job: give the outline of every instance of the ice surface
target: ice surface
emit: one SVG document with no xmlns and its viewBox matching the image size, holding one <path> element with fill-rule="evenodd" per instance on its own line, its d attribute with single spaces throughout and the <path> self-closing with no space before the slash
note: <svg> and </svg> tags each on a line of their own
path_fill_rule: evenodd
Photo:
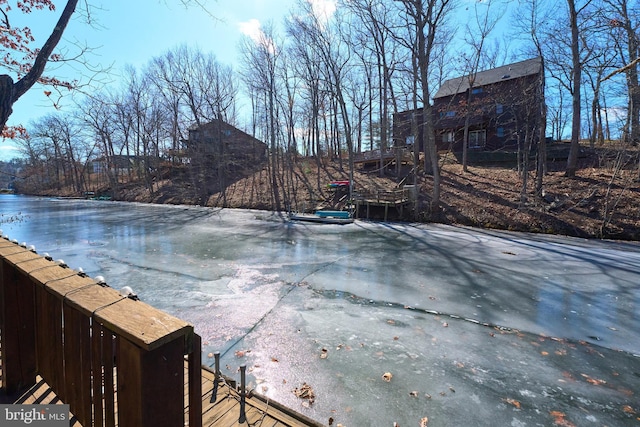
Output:
<svg viewBox="0 0 640 427">
<path fill-rule="evenodd" d="M 34 198 L 0 195 L 2 218 L 22 218 L 0 225 L 4 233 L 64 260 L 73 268 L 82 267 L 90 276 L 102 275 L 116 290 L 128 285 L 144 301 L 193 323 L 203 340 L 204 363 L 213 364 L 205 355 L 220 350 L 225 374 L 235 376 L 240 363 L 248 366 L 250 380 L 255 390 L 327 424 L 329 416 L 347 426 L 417 425 L 421 417 L 428 416 L 431 425 L 552 425 L 551 413 L 562 412 L 573 424 L 623 425 L 630 413 L 623 410 L 640 387 L 640 335 L 640 245 L 431 225 L 356 222 L 345 226 L 287 222 L 282 216 L 267 212 Z M 306 382 L 314 387 L 317 400 L 311 405 L 291 392 Z M 381 378 L 386 371 L 394 375 L 388 383 Z M 606 380 L 610 388 L 592 386 Z"/>
</svg>

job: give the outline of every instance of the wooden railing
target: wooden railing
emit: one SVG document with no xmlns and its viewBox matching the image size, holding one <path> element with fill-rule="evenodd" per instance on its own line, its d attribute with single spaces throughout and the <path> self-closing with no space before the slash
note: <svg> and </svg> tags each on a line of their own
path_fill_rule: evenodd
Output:
<svg viewBox="0 0 640 427">
<path fill-rule="evenodd" d="M 17 394 L 35 384 L 37 375 L 41 376 L 84 426 L 165 426 L 202 425 L 201 342 L 191 325 L 135 299 L 122 295 L 117 291 L 81 273 L 37 254 L 25 246 L 8 240 L 0 237 L 0 316 L 3 386 L 8 395 Z"/>
<path fill-rule="evenodd" d="M 409 199 L 411 195 L 409 190 L 404 188 L 390 191 L 384 190 L 361 190 L 353 193 L 353 199 L 356 201 L 366 201 L 379 203 L 384 202 L 397 203 L 401 203 Z"/>
</svg>

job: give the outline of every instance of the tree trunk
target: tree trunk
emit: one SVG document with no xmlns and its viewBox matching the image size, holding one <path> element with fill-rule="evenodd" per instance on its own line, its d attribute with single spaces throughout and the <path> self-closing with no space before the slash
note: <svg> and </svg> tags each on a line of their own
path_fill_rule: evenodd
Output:
<svg viewBox="0 0 640 427">
<path fill-rule="evenodd" d="M 32 66 L 27 74 L 22 78 L 14 83 L 11 77 L 7 75 L 0 75 L 0 129 L 4 128 L 12 112 L 12 105 L 37 82 L 41 76 L 50 57 L 61 38 L 63 33 L 75 10 L 78 0 L 68 0 L 66 5 L 57 23 L 43 47 L 39 50 Z"/>
<path fill-rule="evenodd" d="M 578 15 L 574 0 L 567 0 L 569 7 L 571 35 L 572 69 L 572 85 L 573 89 L 572 98 L 572 125 L 571 142 L 565 175 L 568 177 L 575 177 L 577 166 L 578 153 L 580 149 L 579 142 L 581 126 L 581 84 L 582 66 L 580 62 Z"/>
</svg>

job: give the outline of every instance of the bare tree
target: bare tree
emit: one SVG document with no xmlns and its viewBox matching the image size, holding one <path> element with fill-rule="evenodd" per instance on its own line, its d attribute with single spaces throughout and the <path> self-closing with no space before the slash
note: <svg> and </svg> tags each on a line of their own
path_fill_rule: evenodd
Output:
<svg viewBox="0 0 640 427">
<path fill-rule="evenodd" d="M 605 16 L 611 17 L 603 23 L 610 28 L 613 43 L 620 58 L 619 66 L 624 66 L 623 71 L 626 77 L 628 104 L 627 121 L 623 137 L 636 145 L 640 142 L 640 86 L 638 70 L 640 54 L 640 38 L 638 34 L 640 27 L 640 14 L 636 4 L 629 4 L 629 0 L 603 0 L 605 4 Z"/>
<path fill-rule="evenodd" d="M 455 6 L 455 0 L 400 0 L 406 15 L 409 33 L 408 37 L 411 44 L 412 55 L 415 59 L 417 64 L 417 70 L 419 74 L 416 78 L 420 84 L 423 107 L 422 113 L 424 142 L 425 146 L 425 160 L 424 167 L 426 172 L 432 174 L 433 184 L 430 211 L 434 214 L 440 207 L 440 175 L 433 123 L 432 107 L 430 102 L 431 90 L 429 79 L 431 58 L 435 50 L 436 37 L 441 28 L 445 23 L 448 16 Z"/>
<path fill-rule="evenodd" d="M 469 87 L 467 92 L 466 109 L 466 114 L 463 132 L 463 141 L 462 164 L 464 172 L 468 172 L 467 162 L 469 130 L 470 122 L 472 114 L 473 90 L 477 73 L 482 62 L 485 49 L 485 44 L 490 34 L 494 29 L 504 11 L 494 11 L 491 9 L 493 4 L 492 0 L 490 0 L 482 4 L 484 11 L 480 12 L 478 3 L 474 4 L 475 29 L 467 23 L 467 28 L 466 46 L 471 47 L 471 53 L 468 55 L 463 54 L 466 64 L 466 71 Z"/>
<path fill-rule="evenodd" d="M 279 168 L 278 157 L 277 130 L 276 124 L 277 106 L 276 97 L 278 96 L 276 78 L 276 71 L 279 66 L 281 48 L 275 44 L 273 27 L 271 26 L 260 32 L 258 40 L 254 41 L 247 38 L 242 46 L 242 50 L 244 57 L 244 80 L 257 91 L 265 96 L 266 104 L 266 118 L 270 149 L 270 172 L 271 194 L 273 201 L 273 205 L 278 212 L 283 209 L 278 181 L 278 172 Z"/>
<path fill-rule="evenodd" d="M 77 6 L 78 0 L 68 0 L 56 24 L 47 40 L 37 52 L 32 63 L 25 62 L 24 66 L 28 71 L 23 76 L 14 82 L 13 78 L 7 74 L 0 75 L 0 129 L 4 129 L 7 121 L 12 112 L 12 105 L 33 86 L 38 82 L 44 72 L 45 68 L 61 38 Z M 11 27 L 7 12 L 8 4 L 3 6 L 2 17 L 0 24 L 4 33 L 12 34 L 9 30 Z M 38 6 L 53 9 L 54 7 L 52 2 L 48 0 L 37 0 L 33 2 L 34 8 Z M 27 11 L 31 11 L 31 5 L 25 7 Z M 30 49 L 26 48 L 22 51 L 30 52 Z"/>
<path fill-rule="evenodd" d="M 389 140 L 389 107 L 393 108 L 393 112 L 397 112 L 397 101 L 395 96 L 392 77 L 396 60 L 396 52 L 393 46 L 393 35 L 391 30 L 395 25 L 393 18 L 394 10 L 385 0 L 357 0 L 347 3 L 347 7 L 358 17 L 358 24 L 353 26 L 353 30 L 356 36 L 354 41 L 358 48 L 354 49 L 355 54 L 361 57 L 366 68 L 363 72 L 366 76 L 370 71 L 365 62 L 362 54 L 369 50 L 373 56 L 377 80 L 374 85 L 374 78 L 370 73 L 367 79 L 370 91 L 376 88 L 378 93 L 376 97 L 369 95 L 369 131 L 372 132 L 373 116 L 373 102 L 374 98 L 378 100 L 378 119 L 380 131 L 380 176 L 384 175 L 383 159 Z"/>
<path fill-rule="evenodd" d="M 583 58 L 581 55 L 581 33 L 580 19 L 581 15 L 589 6 L 593 0 L 586 0 L 580 5 L 576 4 L 576 0 L 567 0 L 568 11 L 571 34 L 570 51 L 571 49 L 571 73 L 572 101 L 572 120 L 571 143 L 565 175 L 569 177 L 574 177 L 576 173 L 578 156 L 580 149 L 581 113 L 581 95 Z"/>
</svg>

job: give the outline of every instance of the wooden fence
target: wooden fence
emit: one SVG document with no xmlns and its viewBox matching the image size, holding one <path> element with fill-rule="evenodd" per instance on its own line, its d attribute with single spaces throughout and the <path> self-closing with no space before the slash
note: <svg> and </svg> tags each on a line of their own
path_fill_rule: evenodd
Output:
<svg viewBox="0 0 640 427">
<path fill-rule="evenodd" d="M 37 254 L 25 246 L 8 240 L 0 237 L 0 318 L 3 386 L 7 394 L 16 394 L 35 384 L 37 374 L 42 377 L 84 426 L 180 426 L 187 425 L 200 427 L 202 423 L 201 342 L 191 325 L 135 299 L 122 295 L 117 291 L 85 275 Z"/>
</svg>

